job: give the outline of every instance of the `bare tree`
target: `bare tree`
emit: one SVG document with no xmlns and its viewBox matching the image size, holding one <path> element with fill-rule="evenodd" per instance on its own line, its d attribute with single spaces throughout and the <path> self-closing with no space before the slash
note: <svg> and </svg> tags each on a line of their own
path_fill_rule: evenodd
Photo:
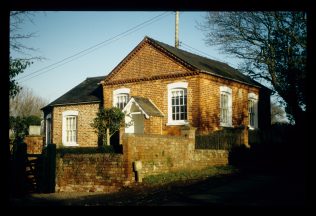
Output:
<svg viewBox="0 0 316 216">
<path fill-rule="evenodd" d="M 42 112 L 40 109 L 45 106 L 48 102 L 48 101 L 40 97 L 35 95 L 32 90 L 26 87 L 22 87 L 24 88 L 12 99 L 10 99 L 10 116 L 14 116 L 14 117 L 18 116 L 22 117 L 35 116 L 41 117 L 42 116 Z"/>
<path fill-rule="evenodd" d="M 10 59 L 9 66 L 10 64 L 9 71 L 9 97 L 12 98 L 21 90 L 21 88 L 15 78 L 17 75 L 23 73 L 26 68 L 31 64 L 32 64 L 34 60 L 43 60 L 44 58 L 39 56 L 35 56 L 29 53 L 37 50 L 37 49 L 30 47 L 24 45 L 23 41 L 32 37 L 36 36 L 34 32 L 30 33 L 20 33 L 21 27 L 26 21 L 33 22 L 32 18 L 35 14 L 34 12 L 24 11 L 11 11 L 10 14 Z M 20 55 L 18 57 L 14 55 Z"/>
<path fill-rule="evenodd" d="M 271 85 L 273 89 L 284 101 L 287 114 L 292 117 L 297 125 L 302 125 L 305 116 L 306 106 L 306 83 L 307 35 L 307 14 L 304 12 L 299 12 L 295 11 L 291 12 L 272 12 L 211 12 L 207 15 L 204 23 L 198 25 L 199 28 L 205 32 L 206 40 L 206 44 L 219 46 L 223 52 L 238 58 L 242 60 L 243 64 L 239 65 L 241 71 L 260 81 L 264 80 Z"/>
</svg>

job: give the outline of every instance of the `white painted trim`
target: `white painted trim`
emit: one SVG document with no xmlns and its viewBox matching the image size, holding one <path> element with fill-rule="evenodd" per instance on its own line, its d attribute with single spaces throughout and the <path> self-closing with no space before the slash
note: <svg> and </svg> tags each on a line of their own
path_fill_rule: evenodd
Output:
<svg viewBox="0 0 316 216">
<path fill-rule="evenodd" d="M 120 89 L 113 90 L 113 98 L 112 103 L 113 107 L 115 107 L 117 102 L 117 95 L 122 94 L 128 94 L 130 97 L 130 89 L 128 88 L 118 88 Z"/>
<path fill-rule="evenodd" d="M 178 88 L 183 88 L 187 89 L 188 87 L 188 82 L 174 82 L 176 83 L 172 83 L 167 85 L 168 91 L 168 92 L 173 89 Z"/>
<path fill-rule="evenodd" d="M 232 89 L 226 86 L 220 86 L 220 96 L 222 93 L 226 93 L 228 96 L 228 123 L 224 123 L 220 122 L 220 126 L 225 127 L 232 127 L 232 109 L 233 111 L 232 106 Z M 219 103 L 221 104 L 221 96 L 219 97 L 220 99 Z M 218 114 L 221 115 L 221 114 L 222 113 Z"/>
<path fill-rule="evenodd" d="M 132 104 L 135 104 L 142 114 L 144 114 L 146 119 L 149 119 L 150 116 L 143 110 L 135 100 L 133 97 L 132 97 L 123 109 L 122 112 L 126 115 L 132 114 L 131 113 L 130 111 Z"/>
<path fill-rule="evenodd" d="M 50 113 L 46 116 L 45 123 L 45 135 L 46 133 L 45 140 L 45 144 L 46 146 L 51 143 L 51 126 L 52 122 L 51 113 Z"/>
<path fill-rule="evenodd" d="M 250 93 L 248 93 L 248 99 L 253 99 L 258 100 L 258 95 L 252 92 Z"/>
<path fill-rule="evenodd" d="M 168 121 L 166 124 L 167 126 L 174 125 L 185 125 L 189 124 L 188 120 L 172 120 L 172 111 L 171 100 L 172 96 L 171 91 L 174 89 L 186 89 L 187 99 L 187 116 L 188 114 L 188 98 L 189 100 L 188 93 L 188 82 L 176 82 L 167 85 L 168 95 Z"/>
<path fill-rule="evenodd" d="M 166 126 L 170 126 L 183 125 L 187 125 L 190 123 L 186 120 L 176 120 L 178 121 L 173 121 L 166 123 Z"/>
<path fill-rule="evenodd" d="M 66 139 L 66 131 L 65 133 L 66 127 L 66 117 L 69 116 L 76 116 L 77 118 L 77 124 L 78 122 L 78 118 L 79 112 L 74 110 L 67 110 L 62 113 L 62 142 L 64 146 L 78 146 L 80 145 L 76 142 L 67 142 Z M 76 141 L 78 138 L 78 123 L 76 126 L 77 133 L 76 138 L 77 138 Z"/>
<path fill-rule="evenodd" d="M 228 92 L 226 93 L 232 94 L 232 89 L 226 86 L 220 86 L 220 92 Z"/>
<path fill-rule="evenodd" d="M 125 94 L 123 93 L 127 94 L 130 94 L 130 89 L 128 88 L 121 88 L 119 89 L 113 90 L 113 94 L 115 95 L 120 94 Z"/>
<path fill-rule="evenodd" d="M 66 116 L 73 115 L 78 116 L 79 112 L 78 111 L 70 110 L 66 110 L 68 111 L 64 111 L 62 114 L 63 118 Z"/>
<path fill-rule="evenodd" d="M 152 103 L 154 102 L 149 98 L 148 97 L 149 101 L 153 104 L 151 105 L 154 105 L 154 108 L 155 106 L 157 110 L 164 116 L 163 112 L 154 104 L 156 103 Z"/>
<path fill-rule="evenodd" d="M 258 95 L 252 92 L 251 92 L 249 93 L 248 94 L 248 100 L 253 100 L 254 102 L 254 127 L 249 124 L 249 120 L 248 123 L 248 125 L 249 129 L 254 130 L 252 129 L 257 129 L 258 127 L 258 99 L 259 99 Z M 249 115 L 248 118 L 250 118 Z M 249 111 L 248 112 L 249 114 Z"/>
</svg>

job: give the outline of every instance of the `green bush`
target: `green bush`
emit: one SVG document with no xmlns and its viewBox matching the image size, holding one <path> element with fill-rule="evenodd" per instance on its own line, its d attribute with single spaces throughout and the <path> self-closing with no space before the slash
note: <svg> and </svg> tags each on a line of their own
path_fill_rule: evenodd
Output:
<svg viewBox="0 0 316 216">
<path fill-rule="evenodd" d="M 28 126 L 31 125 L 39 125 L 37 126 L 41 125 L 41 118 L 37 116 L 33 115 L 26 117 L 26 122 Z"/>
</svg>

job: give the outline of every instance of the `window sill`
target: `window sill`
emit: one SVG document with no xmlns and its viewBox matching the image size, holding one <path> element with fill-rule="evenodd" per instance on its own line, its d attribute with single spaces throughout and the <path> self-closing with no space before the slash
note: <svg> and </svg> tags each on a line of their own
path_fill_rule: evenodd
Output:
<svg viewBox="0 0 316 216">
<path fill-rule="evenodd" d="M 75 143 L 69 143 L 65 144 L 62 144 L 67 147 L 75 146 L 79 146 L 79 144 Z"/>
<path fill-rule="evenodd" d="M 175 121 L 174 122 L 170 122 L 166 123 L 166 126 L 170 126 L 183 125 L 187 125 L 190 123 L 187 121 L 177 121 L 179 122 Z"/>
<path fill-rule="evenodd" d="M 220 124 L 221 127 L 224 127 L 233 128 L 233 126 L 228 124 Z"/>
<path fill-rule="evenodd" d="M 255 130 L 259 128 L 255 127 L 248 126 L 249 131 L 250 130 Z"/>
</svg>

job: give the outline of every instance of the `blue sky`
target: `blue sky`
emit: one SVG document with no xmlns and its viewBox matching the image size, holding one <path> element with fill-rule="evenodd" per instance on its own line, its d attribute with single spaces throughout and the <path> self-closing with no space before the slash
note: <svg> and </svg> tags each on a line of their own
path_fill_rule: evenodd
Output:
<svg viewBox="0 0 316 216">
<path fill-rule="evenodd" d="M 32 89 L 35 94 L 46 99 L 49 102 L 53 101 L 83 81 L 88 77 L 107 75 L 146 35 L 152 38 L 170 45 L 174 45 L 175 31 L 175 12 L 167 11 L 143 12 L 145 11 L 133 12 L 36 12 L 32 22 L 25 22 L 21 27 L 21 33 L 35 32 L 37 36 L 23 41 L 26 46 L 32 47 L 38 49 L 38 51 L 29 53 L 35 56 L 41 56 L 47 59 L 40 61 L 35 61 L 31 66 L 26 69 L 24 73 L 18 76 L 17 80 L 21 86 L 25 86 Z M 230 58 L 224 54 L 220 54 L 220 51 L 214 47 L 210 47 L 205 44 L 203 32 L 196 28 L 198 22 L 202 22 L 206 12 L 180 12 L 179 29 L 180 48 L 206 57 L 225 62 L 236 68 L 237 63 L 236 59 Z M 64 59 L 125 32 L 130 29 L 134 29 L 133 30 L 104 43 L 89 53 L 84 52 L 79 55 L 51 67 L 49 66 Z M 151 19 L 157 17 L 148 23 L 135 29 L 132 28 Z M 192 50 L 192 47 L 200 51 Z"/>
</svg>

